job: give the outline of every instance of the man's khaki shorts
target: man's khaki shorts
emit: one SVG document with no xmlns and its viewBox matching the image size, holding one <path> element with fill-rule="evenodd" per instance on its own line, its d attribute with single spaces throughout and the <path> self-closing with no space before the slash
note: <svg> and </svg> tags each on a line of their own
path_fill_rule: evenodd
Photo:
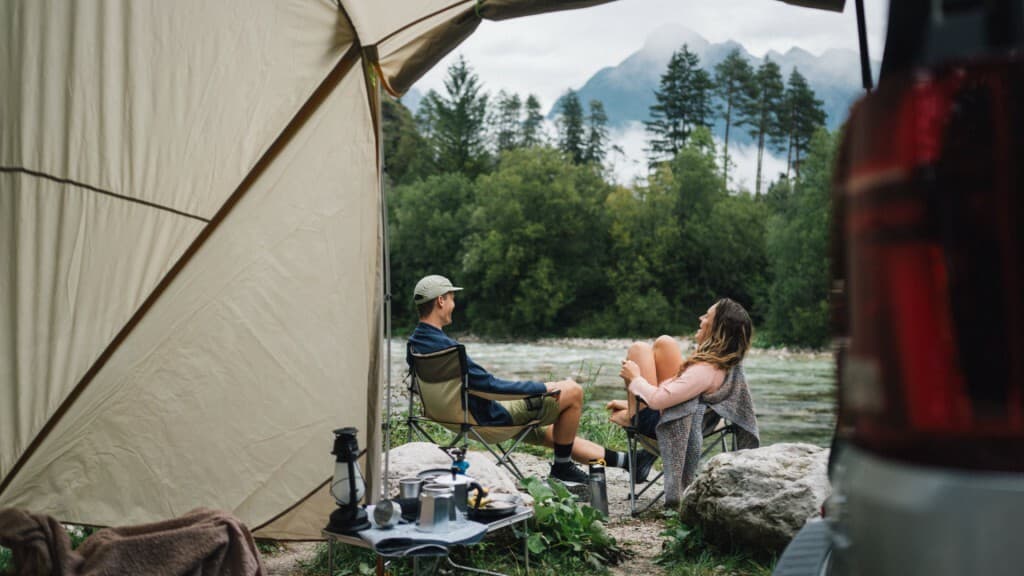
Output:
<svg viewBox="0 0 1024 576">
<path fill-rule="evenodd" d="M 524 438 L 524 442 L 537 445 L 543 445 L 544 432 L 546 428 L 557 420 L 559 414 L 558 399 L 553 397 L 533 398 L 518 400 L 502 401 L 498 402 L 509 412 L 514 425 L 521 425 L 536 419 L 540 420 L 541 426 L 533 430 Z"/>
</svg>

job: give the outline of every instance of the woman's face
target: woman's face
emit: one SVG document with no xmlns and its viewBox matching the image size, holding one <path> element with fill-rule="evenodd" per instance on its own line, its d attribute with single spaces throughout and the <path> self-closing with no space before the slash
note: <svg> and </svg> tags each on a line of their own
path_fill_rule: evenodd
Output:
<svg viewBox="0 0 1024 576">
<path fill-rule="evenodd" d="M 700 344 L 705 341 L 710 334 L 715 312 L 715 305 L 713 304 L 700 318 L 700 325 L 695 338 L 697 343 Z"/>
</svg>

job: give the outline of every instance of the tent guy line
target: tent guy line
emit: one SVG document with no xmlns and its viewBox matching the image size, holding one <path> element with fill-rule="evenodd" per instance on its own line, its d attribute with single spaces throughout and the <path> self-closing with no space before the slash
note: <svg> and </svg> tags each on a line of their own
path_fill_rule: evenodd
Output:
<svg viewBox="0 0 1024 576">
<path fill-rule="evenodd" d="M 19 173 L 81 188 L 100 194 L 154 208 L 209 224 L 210 219 L 206 218 L 167 206 L 144 200 L 127 196 L 106 190 L 87 184 L 69 179 L 22 167 L 0 166 L 0 172 L 14 174 Z"/>
</svg>

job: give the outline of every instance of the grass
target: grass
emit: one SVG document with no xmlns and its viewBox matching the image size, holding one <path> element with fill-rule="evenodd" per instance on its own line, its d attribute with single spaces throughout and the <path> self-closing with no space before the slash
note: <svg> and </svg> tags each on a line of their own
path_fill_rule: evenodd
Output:
<svg viewBox="0 0 1024 576">
<path fill-rule="evenodd" d="M 760 561 L 742 551 L 722 550 L 705 541 L 699 527 L 691 527 L 682 522 L 677 513 L 669 512 L 665 514 L 664 529 L 661 535 L 664 539 L 661 554 L 657 557 L 656 562 L 666 568 L 666 573 L 672 576 L 770 576 L 774 565 L 774 558 L 767 562 Z"/>
</svg>

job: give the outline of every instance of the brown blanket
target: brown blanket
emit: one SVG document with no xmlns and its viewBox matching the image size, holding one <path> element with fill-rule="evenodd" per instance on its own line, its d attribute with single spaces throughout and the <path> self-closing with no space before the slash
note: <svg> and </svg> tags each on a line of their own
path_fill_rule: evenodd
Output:
<svg viewBox="0 0 1024 576">
<path fill-rule="evenodd" d="M 18 576 L 57 575 L 90 576 L 129 574 L 147 574 L 163 576 L 207 575 L 260 576 L 264 573 L 259 554 L 249 530 L 237 518 L 226 512 L 200 508 L 178 518 L 144 525 L 102 529 L 86 539 L 77 550 L 71 551 L 70 540 L 61 524 L 51 517 L 16 509 L 0 509 L 0 544 L 11 549 L 13 553 L 14 574 Z"/>
</svg>

